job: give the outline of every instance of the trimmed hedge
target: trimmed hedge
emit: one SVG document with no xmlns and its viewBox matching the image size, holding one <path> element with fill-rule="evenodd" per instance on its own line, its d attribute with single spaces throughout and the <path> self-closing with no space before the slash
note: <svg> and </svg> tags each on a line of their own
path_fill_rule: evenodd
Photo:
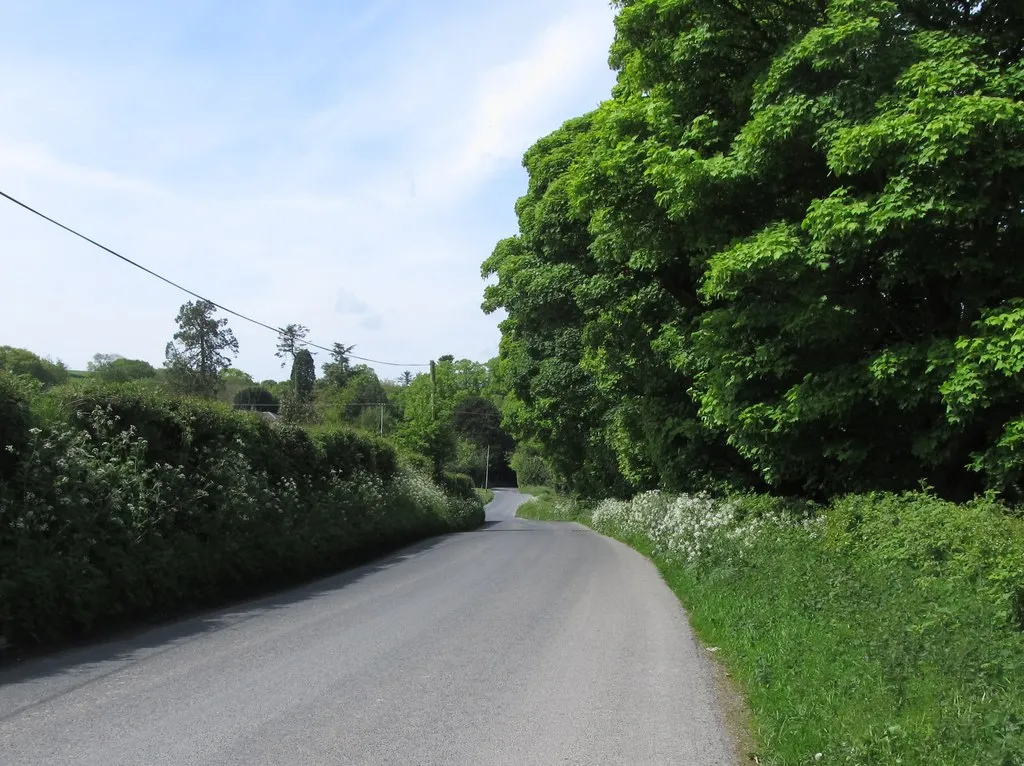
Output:
<svg viewBox="0 0 1024 766">
<path fill-rule="evenodd" d="M 256 589 L 323 574 L 425 536 L 476 526 L 484 521 L 481 502 L 461 491 L 449 494 L 409 466 L 400 467 L 397 452 L 384 441 L 347 431 L 322 431 L 312 437 L 303 430 L 272 425 L 256 415 L 211 402 L 164 397 L 133 385 L 96 386 L 38 394 L 0 374 L 0 644 L 23 646 L 66 638 L 112 619 L 125 620 L 209 603 Z"/>
</svg>

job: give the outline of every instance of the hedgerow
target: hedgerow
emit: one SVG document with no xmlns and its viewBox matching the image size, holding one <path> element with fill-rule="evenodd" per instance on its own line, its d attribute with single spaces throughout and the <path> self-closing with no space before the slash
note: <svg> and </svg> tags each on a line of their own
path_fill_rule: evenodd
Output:
<svg viewBox="0 0 1024 766">
<path fill-rule="evenodd" d="M 272 426 L 257 415 L 234 411 L 218 403 L 163 397 L 131 386 L 87 388 L 40 393 L 0 374 L 0 638 L 0 645 L 25 646 L 62 639 L 110 622 L 210 603 L 234 594 L 328 573 L 379 552 L 429 535 L 472 527 L 483 521 L 482 505 L 473 498 L 450 495 L 400 458 L 385 441 L 345 431 L 327 431 L 311 436 L 300 429 Z"/>
</svg>

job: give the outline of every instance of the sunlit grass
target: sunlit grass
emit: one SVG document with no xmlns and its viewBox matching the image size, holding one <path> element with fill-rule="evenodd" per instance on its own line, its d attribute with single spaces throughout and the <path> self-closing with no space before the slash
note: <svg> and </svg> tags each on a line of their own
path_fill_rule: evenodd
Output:
<svg viewBox="0 0 1024 766">
<path fill-rule="evenodd" d="M 591 512 L 539 492 L 545 499 L 522 506 L 522 515 L 532 518 L 581 520 L 631 545 L 652 558 L 688 610 L 695 631 L 744 688 L 753 716 L 761 764 L 811 763 L 1012 766 L 1024 764 L 1024 636 L 1014 604 L 1020 597 L 1024 527 L 990 507 L 953 505 L 924 495 L 852 497 L 816 513 L 767 498 L 742 498 L 727 502 L 710 498 L 643 495 L 626 504 L 606 500 Z"/>
</svg>

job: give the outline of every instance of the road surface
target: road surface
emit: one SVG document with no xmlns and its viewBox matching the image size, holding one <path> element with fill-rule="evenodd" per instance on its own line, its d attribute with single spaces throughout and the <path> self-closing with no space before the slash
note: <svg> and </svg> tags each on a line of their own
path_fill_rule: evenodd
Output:
<svg viewBox="0 0 1024 766">
<path fill-rule="evenodd" d="M 6 766 L 74 764 L 116 765 L 265 764 L 677 764 L 708 766 L 733 763 L 706 653 L 696 642 L 674 597 L 645 558 L 576 524 L 549 524 L 513 518 L 522 495 L 500 490 L 488 510 L 489 524 L 477 531 L 432 539 L 373 564 L 298 589 L 100 644 L 25 663 L 0 673 L 0 762 Z"/>
</svg>

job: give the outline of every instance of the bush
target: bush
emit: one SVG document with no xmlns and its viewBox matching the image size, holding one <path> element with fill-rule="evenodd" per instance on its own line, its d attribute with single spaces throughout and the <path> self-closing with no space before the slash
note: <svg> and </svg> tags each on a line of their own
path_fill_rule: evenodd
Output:
<svg viewBox="0 0 1024 766">
<path fill-rule="evenodd" d="M 107 383 L 119 383 L 156 378 L 156 369 L 149 363 L 143 360 L 138 360 L 122 358 L 117 358 L 94 365 L 90 363 L 90 368 L 94 376 L 101 381 Z"/>
<path fill-rule="evenodd" d="M 9 376 L 0 376 L 0 425 L 4 430 L 3 456 L 14 463 L 0 479 L 0 644 L 24 646 L 77 634 L 103 622 L 195 606 L 270 585 L 327 573 L 383 550 L 433 534 L 469 528 L 483 521 L 480 502 L 449 494 L 420 472 L 400 466 L 396 452 L 382 441 L 345 431 L 310 434 L 297 428 L 272 426 L 259 417 L 215 402 L 161 397 L 131 385 L 62 390 L 30 399 Z"/>
<path fill-rule="evenodd" d="M 235 393 L 232 399 L 233 404 L 237 409 L 254 410 L 276 414 L 280 411 L 280 401 L 267 389 L 257 385 L 244 388 Z"/>
<path fill-rule="evenodd" d="M 319 433 L 314 439 L 324 454 L 324 458 L 331 466 L 348 466 L 352 470 L 361 470 L 388 478 L 392 477 L 398 470 L 398 454 L 392 446 L 380 438 L 346 429 L 337 429 Z"/>
<path fill-rule="evenodd" d="M 29 399 L 35 386 L 0 370 L 0 482 L 10 477 L 15 467 L 17 452 L 23 449 L 28 438 L 31 425 L 31 417 L 29 407 Z"/>
<path fill-rule="evenodd" d="M 509 460 L 509 465 L 516 474 L 519 487 L 532 486 L 551 486 L 554 482 L 554 478 L 550 469 L 546 462 L 536 449 L 527 444 L 521 444 L 513 453 Z"/>
<path fill-rule="evenodd" d="M 465 474 L 447 471 L 441 474 L 437 479 L 439 484 L 445 491 L 454 496 L 462 499 L 471 500 L 476 499 L 475 485 L 471 477 Z"/>
<path fill-rule="evenodd" d="M 880 571 L 915 571 L 919 588 L 933 590 L 936 599 L 944 599 L 946 589 L 969 591 L 984 599 L 994 610 L 993 615 L 1001 625 L 1012 624 L 1024 631 L 1024 524 L 1007 516 L 1005 507 L 986 500 L 959 505 L 920 493 L 909 493 L 901 495 L 877 494 L 848 496 L 835 502 L 828 515 L 828 542 L 831 547 L 865 567 Z"/>
<path fill-rule="evenodd" d="M 24 349 L 7 346 L 0 346 L 0 370 L 16 376 L 22 376 L 31 378 L 47 386 L 60 385 L 68 380 L 68 369 L 60 362 L 52 362 Z"/>
</svg>

